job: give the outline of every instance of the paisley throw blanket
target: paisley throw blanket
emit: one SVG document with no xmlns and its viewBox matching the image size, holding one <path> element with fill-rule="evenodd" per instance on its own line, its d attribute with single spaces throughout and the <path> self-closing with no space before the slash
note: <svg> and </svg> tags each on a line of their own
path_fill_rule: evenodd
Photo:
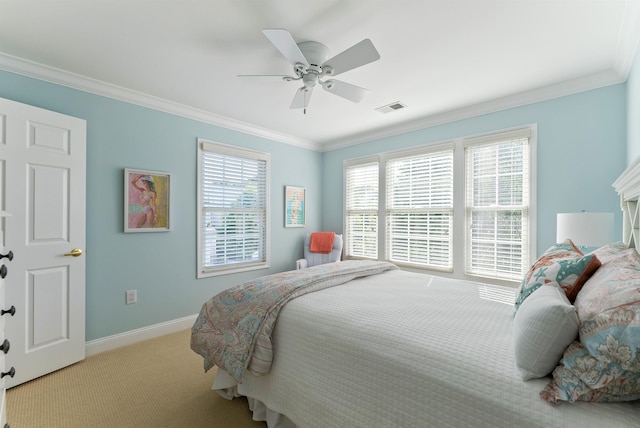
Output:
<svg viewBox="0 0 640 428">
<path fill-rule="evenodd" d="M 215 365 L 222 368 L 241 384 L 246 368 L 256 375 L 269 373 L 272 358 L 271 333 L 279 311 L 289 300 L 304 294 L 344 283 L 356 278 L 376 274 L 398 268 L 391 263 L 374 261 L 344 261 L 316 266 L 307 269 L 285 272 L 264 276 L 226 290 L 208 300 L 203 306 L 192 328 L 191 341 L 192 350 L 204 357 L 205 372 Z"/>
</svg>

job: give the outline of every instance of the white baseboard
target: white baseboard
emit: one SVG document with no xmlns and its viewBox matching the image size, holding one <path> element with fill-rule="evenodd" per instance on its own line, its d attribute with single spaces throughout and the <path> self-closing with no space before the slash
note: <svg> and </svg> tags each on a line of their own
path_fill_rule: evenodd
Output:
<svg viewBox="0 0 640 428">
<path fill-rule="evenodd" d="M 192 327 L 198 315 L 197 314 L 157 324 L 114 335 L 86 342 L 85 347 L 85 355 L 89 356 L 121 347 L 149 339 L 187 329 Z"/>
</svg>

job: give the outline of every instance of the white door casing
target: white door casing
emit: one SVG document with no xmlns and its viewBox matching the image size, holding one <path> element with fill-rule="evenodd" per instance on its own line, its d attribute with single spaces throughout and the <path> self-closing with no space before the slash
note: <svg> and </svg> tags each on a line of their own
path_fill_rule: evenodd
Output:
<svg viewBox="0 0 640 428">
<path fill-rule="evenodd" d="M 6 336 L 11 337 L 11 351 L 6 358 L 6 366 L 14 366 L 16 371 L 14 378 L 6 380 L 6 386 L 11 387 L 82 360 L 85 355 L 85 256 L 64 256 L 76 248 L 85 250 L 86 148 L 86 122 L 80 119 L 0 98 L 0 177 L 5 208 L 12 216 L 4 220 L 5 245 L 15 253 L 11 274 L 5 279 L 5 301 L 14 303 L 16 315 L 5 321 Z"/>
</svg>

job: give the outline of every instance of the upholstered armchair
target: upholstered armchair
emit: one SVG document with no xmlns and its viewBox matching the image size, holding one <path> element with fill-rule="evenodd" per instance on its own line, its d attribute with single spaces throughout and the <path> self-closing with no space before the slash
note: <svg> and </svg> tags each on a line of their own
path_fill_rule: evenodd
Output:
<svg viewBox="0 0 640 428">
<path fill-rule="evenodd" d="M 303 269 L 322 264 L 341 261 L 343 242 L 342 235 L 338 234 L 334 234 L 333 245 L 329 253 L 312 252 L 310 248 L 311 240 L 311 233 L 307 233 L 305 237 L 304 246 L 304 258 L 296 260 L 296 269 Z"/>
</svg>

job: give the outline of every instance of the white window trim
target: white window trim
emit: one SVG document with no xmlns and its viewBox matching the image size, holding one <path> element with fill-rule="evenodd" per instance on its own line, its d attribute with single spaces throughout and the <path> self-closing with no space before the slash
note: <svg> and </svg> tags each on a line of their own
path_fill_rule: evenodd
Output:
<svg viewBox="0 0 640 428">
<path fill-rule="evenodd" d="M 197 235 L 196 239 L 197 251 L 197 279 L 262 269 L 268 269 L 270 266 L 270 154 L 198 138 L 197 143 L 198 160 L 197 169 Z M 202 250 L 202 173 L 203 151 L 213 151 L 239 157 L 259 159 L 266 161 L 266 193 L 265 244 L 265 261 L 231 267 L 221 267 L 213 269 L 203 267 L 201 250 Z"/>
<path fill-rule="evenodd" d="M 525 264 L 530 265 L 536 254 L 537 215 L 537 125 L 536 123 L 477 135 L 468 136 L 442 142 L 401 150 L 381 153 L 360 158 L 351 159 L 343 161 L 343 176 L 346 176 L 346 168 L 372 162 L 379 161 L 379 189 L 385 189 L 385 180 L 386 163 L 388 159 L 429 152 L 441 151 L 453 147 L 454 155 L 454 185 L 453 252 L 453 272 L 433 269 L 429 269 L 408 265 L 402 265 L 406 270 L 421 272 L 433 272 L 443 276 L 459 279 L 474 281 L 480 280 L 500 285 L 515 286 L 519 283 L 516 281 L 470 275 L 465 274 L 465 242 L 466 238 L 465 229 L 466 220 L 465 215 L 456 215 L 456 213 L 466 213 L 465 172 L 465 146 L 486 143 L 513 136 L 522 136 L 524 132 L 529 132 L 529 166 L 530 170 L 529 189 L 530 194 L 529 215 L 530 222 L 529 233 L 529 259 Z M 385 209 L 386 205 L 386 192 L 380 192 L 379 198 L 378 221 L 378 239 L 379 243 L 378 254 L 379 259 L 384 258 L 386 253 Z M 346 183 L 343 179 L 343 205 L 345 209 L 342 223 L 346 225 Z"/>
</svg>

